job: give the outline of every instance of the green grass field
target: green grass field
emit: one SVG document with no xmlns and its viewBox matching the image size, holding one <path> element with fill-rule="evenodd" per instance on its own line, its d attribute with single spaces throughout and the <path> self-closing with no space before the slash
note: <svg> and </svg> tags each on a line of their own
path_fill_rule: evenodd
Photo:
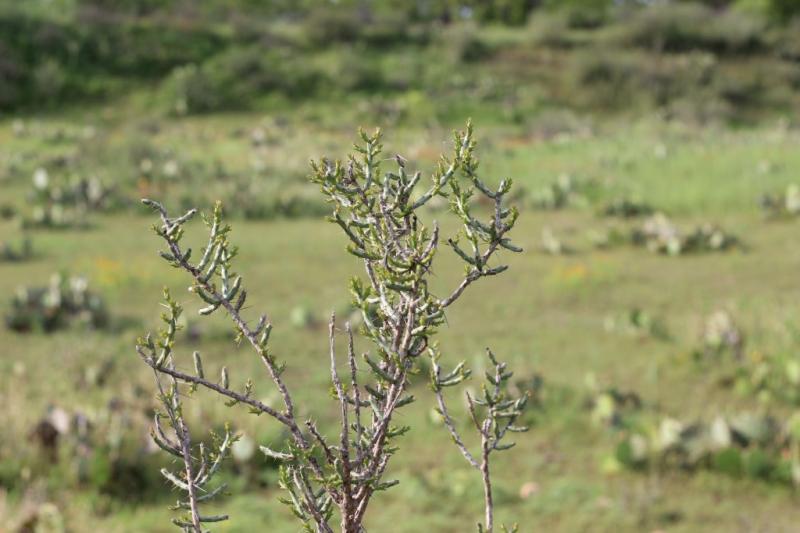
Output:
<svg viewBox="0 0 800 533">
<path fill-rule="evenodd" d="M 526 193 L 515 240 L 527 250 L 509 259 L 508 274 L 483 281 L 449 315 L 440 342 L 447 361 L 479 365 L 485 345 L 510 362 L 524 387 L 540 375 L 544 383 L 527 417 L 533 428 L 498 463 L 496 486 L 500 521 L 520 523 L 520 531 L 793 531 L 800 517 L 796 492 L 789 484 L 701 469 L 658 468 L 632 472 L 611 460 L 624 431 L 592 423 L 587 380 L 639 394 L 647 412 L 693 422 L 744 411 L 767 412 L 784 421 L 796 407 L 779 399 L 767 402 L 719 384 L 738 364 L 728 356 L 697 364 L 689 354 L 699 345 L 704 318 L 717 309 L 728 310 L 746 334 L 745 358 L 776 352 L 797 355 L 800 314 L 797 292 L 800 263 L 796 220 L 767 220 L 757 204 L 760 194 L 781 192 L 800 179 L 800 130 L 778 122 L 747 129 L 701 128 L 651 119 L 588 125 L 554 136 L 539 135 L 535 118 L 527 127 L 477 120 L 481 168 L 495 181 L 510 176 Z M 168 504 L 174 499 L 162 481 L 153 482 L 155 494 L 114 494 L 91 481 L 105 478 L 90 467 L 89 481 L 75 479 L 73 459 L 46 460 L 31 430 L 50 405 L 84 414 L 100 427 L 112 427 L 137 458 L 146 452 L 146 422 L 141 421 L 154 395 L 151 375 L 133 351 L 134 338 L 157 326 L 161 288 L 167 284 L 191 312 L 197 307 L 185 291 L 186 280 L 157 257 L 158 240 L 149 229 L 154 220 L 144 209 L 132 207 L 90 215 L 88 229 L 30 230 L 35 255 L 30 261 L 0 264 L 0 293 L 7 302 L 19 285 L 44 285 L 57 270 L 88 276 L 91 286 L 105 297 L 111 317 L 109 329 L 88 332 L 79 325 L 49 334 L 0 331 L 0 478 L 0 524 L 18 524 L 31 504 L 54 503 L 66 531 L 170 531 Z M 348 107 L 326 109 L 307 106 L 281 117 L 237 114 L 165 121 L 139 116 L 135 104 L 24 120 L 24 133 L 8 119 L 0 123 L 0 203 L 12 205 L 24 216 L 29 210 L 30 177 L 37 166 L 48 165 L 51 177 L 92 171 L 131 201 L 144 191 L 176 207 L 181 182 L 147 189 L 138 181 L 132 146 L 139 141 L 171 149 L 182 166 L 221 164 L 231 172 L 262 168 L 265 179 L 286 180 L 307 195 L 303 178 L 309 157 L 344 156 L 363 117 Z M 274 320 L 273 350 L 288 363 L 287 380 L 322 427 L 335 425 L 334 403 L 328 402 L 327 343 L 324 325 L 330 311 L 347 309 L 347 280 L 359 265 L 344 252 L 345 239 L 319 216 L 234 221 L 233 241 L 243 248 L 238 264 L 251 290 L 250 301 Z M 413 391 L 419 400 L 401 415 L 412 427 L 389 473 L 402 481 L 369 512 L 370 531 L 470 531 L 479 516 L 481 489 L 430 412 L 434 402 L 423 374 Z M 599 250 L 590 245 L 589 231 L 638 224 L 611 220 L 596 214 L 603 201 L 630 194 L 666 212 L 681 228 L 712 221 L 742 240 L 743 248 L 669 258 L 627 245 Z M 249 464 L 230 467 L 232 494 L 220 503 L 233 518 L 214 531 L 298 530 L 288 510 L 277 502 L 276 470 Z M 192 348 L 203 351 L 207 367 L 234 367 L 233 381 L 254 377 L 259 398 L 276 399 L 256 357 L 245 348 L 236 349 L 227 323 L 189 313 L 196 339 L 180 338 L 187 366 Z M 425 126 L 400 125 L 387 131 L 387 153 L 403 153 L 419 170 L 430 171 L 440 151 L 449 152 L 450 123 Z M 190 418 L 216 427 L 226 420 L 251 440 L 281 442 L 277 424 L 198 393 Z M 587 204 L 552 211 L 531 209 L 526 196 L 564 173 L 596 187 Z M 669 339 L 607 332 L 606 320 L 636 307 L 662 319 Z M 443 293 L 460 279 L 454 260 L 445 249 L 435 288 Z M 551 228 L 574 252 L 556 257 L 540 251 L 542 229 Z M 14 221 L 0 222 L 0 242 L 16 242 L 21 233 Z M 210 186 L 212 178 L 200 173 L 187 179 L 189 189 Z M 144 477 L 157 479 L 157 463 L 144 459 L 133 470 L 155 469 Z M 261 127 L 270 138 L 254 145 L 251 132 Z M 313 317 L 303 327 L 295 325 L 298 308 Z M 428 213 L 452 228 L 448 213 Z M 109 364 L 103 380 L 87 378 Z"/>
</svg>

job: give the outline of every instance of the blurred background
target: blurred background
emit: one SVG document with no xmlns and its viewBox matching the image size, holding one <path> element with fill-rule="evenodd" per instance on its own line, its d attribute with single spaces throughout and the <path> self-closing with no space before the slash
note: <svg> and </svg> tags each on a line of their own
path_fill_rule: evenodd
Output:
<svg viewBox="0 0 800 533">
<path fill-rule="evenodd" d="M 520 524 L 520 531 L 795 532 L 800 521 L 800 326 L 798 220 L 800 207 L 800 0 L 636 0 L 28 0 L 0 2 L 0 433 L 0 532 L 173 531 L 167 506 L 176 499 L 158 472 L 168 460 L 148 439 L 156 387 L 132 347 L 137 337 L 159 326 L 161 288 L 168 285 L 186 306 L 178 356 L 201 350 L 208 369 L 231 368 L 233 383 L 252 378 L 263 402 L 277 400 L 256 356 L 234 344 L 232 327 L 221 318 L 203 319 L 186 291 L 187 280 L 159 259 L 153 219 L 138 198 L 155 197 L 173 210 L 223 203 L 242 251 L 238 260 L 256 312 L 268 312 L 275 326 L 271 341 L 305 412 L 326 429 L 336 425 L 335 407 L 328 398 L 326 317 L 351 315 L 348 278 L 360 272 L 337 229 L 323 220 L 329 209 L 308 179 L 309 159 L 343 159 L 362 128 L 384 130 L 387 157 L 401 154 L 426 176 L 451 148 L 452 131 L 473 118 L 485 181 L 513 178 L 520 217 L 514 238 L 527 252 L 508 258 L 508 274 L 482 282 L 451 311 L 440 341 L 447 367 L 464 359 L 480 376 L 485 345 L 516 369 L 514 387 L 533 394 L 525 422 L 532 427 L 496 464 L 498 520 Z M 402 481 L 373 506 L 367 523 L 374 532 L 471 531 L 481 512 L 482 486 L 451 444 L 433 405 L 423 367 L 413 392 L 419 400 L 401 416 L 414 429 L 404 438 L 390 475 Z M 276 424 L 198 392 L 187 415 L 197 427 L 221 428 L 226 421 L 242 435 L 222 473 L 232 493 L 216 506 L 233 517 L 213 531 L 299 530 L 288 509 L 277 502 L 277 466 L 258 452 L 260 443 L 279 449 L 286 437 Z M 442 293 L 460 278 L 457 262 L 442 249 L 436 282 Z M 426 214 L 453 231 L 455 223 L 440 205 Z M 188 239 L 201 242 L 200 224 Z"/>
</svg>

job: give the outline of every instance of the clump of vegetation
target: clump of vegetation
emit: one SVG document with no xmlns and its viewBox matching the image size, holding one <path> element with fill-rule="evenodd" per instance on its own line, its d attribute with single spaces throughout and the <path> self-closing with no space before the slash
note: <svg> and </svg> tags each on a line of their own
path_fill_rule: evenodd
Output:
<svg viewBox="0 0 800 533">
<path fill-rule="evenodd" d="M 718 227 L 711 224 L 703 224 L 695 228 L 691 233 L 685 234 L 662 213 L 657 213 L 643 222 L 641 226 L 633 231 L 631 238 L 633 244 L 645 247 L 652 252 L 674 256 L 695 253 L 723 251 L 739 246 L 739 240 Z"/>
<path fill-rule="evenodd" d="M 777 194 L 766 194 L 761 197 L 760 204 L 766 215 L 771 218 L 788 218 L 797 216 L 800 212 L 800 186 L 793 184 L 789 184 L 786 188 L 784 192 Z"/>
<path fill-rule="evenodd" d="M 649 204 L 640 200 L 633 199 L 626 197 L 622 197 L 614 199 L 602 208 L 601 213 L 602 215 L 611 217 L 630 218 L 652 215 L 655 211 Z"/>
<path fill-rule="evenodd" d="M 6 324 L 10 329 L 20 332 L 42 331 L 50 332 L 73 323 L 79 323 L 95 328 L 105 327 L 108 323 L 108 315 L 104 301 L 99 295 L 90 290 L 86 278 L 55 274 L 48 285 L 44 287 L 20 287 L 12 298 L 11 307 L 6 316 Z"/>
<path fill-rule="evenodd" d="M 478 61 L 484 59 L 490 55 L 490 50 L 484 42 L 477 36 L 477 29 L 471 25 L 463 24 L 448 28 L 442 38 L 442 43 L 446 48 L 452 62 L 457 64 L 463 62 L 469 63 Z"/>
<path fill-rule="evenodd" d="M 580 49 L 571 54 L 568 66 L 562 74 L 569 89 L 560 97 L 565 104 L 586 109 L 603 109 L 611 111 L 621 111 L 625 109 L 663 109 L 670 113 L 676 113 L 675 108 L 683 104 L 696 111 L 709 107 L 713 103 L 719 103 L 719 110 L 713 118 L 726 120 L 731 112 L 725 99 L 708 87 L 708 78 L 716 79 L 716 62 L 709 55 L 694 52 L 685 57 L 659 57 L 659 61 L 653 61 L 651 54 L 635 50 L 601 49 Z M 703 120 L 702 115 L 694 120 Z M 698 92 L 704 94 L 700 98 Z"/>
<path fill-rule="evenodd" d="M 424 44 L 430 39 L 430 21 L 432 13 L 417 6 L 379 5 L 369 8 L 363 5 L 356 7 L 353 4 L 333 7 L 319 7 L 307 10 L 302 29 L 303 37 L 308 40 L 308 44 L 318 48 L 327 48 L 333 43 L 337 43 L 385 48 L 400 44 Z"/>
<path fill-rule="evenodd" d="M 740 246 L 740 242 L 737 237 L 728 233 L 721 228 L 712 224 L 706 223 L 697 227 L 689 234 L 685 237 L 680 253 L 689 253 L 708 252 L 725 251 Z"/>
<path fill-rule="evenodd" d="M 198 66 L 191 64 L 177 68 L 165 83 L 162 91 L 171 111 L 180 115 L 246 108 L 259 95 L 270 92 L 279 92 L 295 98 L 305 96 L 315 88 L 320 80 L 320 73 L 309 68 L 307 62 L 297 61 L 292 50 L 276 48 L 272 50 L 265 50 L 259 47 L 234 48 Z"/>
<path fill-rule="evenodd" d="M 704 50 L 724 54 L 757 52 L 764 44 L 764 20 L 730 9 L 719 12 L 711 7 L 700 3 L 656 4 L 650 7 L 633 11 L 624 24 L 619 26 L 613 34 L 613 39 L 620 44 L 638 46 L 660 52 L 669 52 L 674 53 L 695 50 Z"/>
<path fill-rule="evenodd" d="M 115 96 L 143 83 L 161 82 L 155 97 L 160 108 L 179 115 L 248 108 L 275 97 L 295 100 L 373 92 L 421 91 L 448 108 L 453 89 L 466 89 L 501 106 L 507 98 L 493 89 L 499 81 L 477 82 L 451 66 L 483 68 L 498 57 L 505 77 L 511 77 L 515 86 L 535 78 L 549 100 L 596 109 L 662 109 L 671 113 L 685 106 L 725 120 L 748 118 L 751 112 L 778 105 L 795 106 L 792 63 L 798 50 L 791 15 L 796 10 L 772 5 L 793 3 L 789 0 L 764 1 L 750 10 L 726 1 L 709 5 L 687 2 L 628 3 L 622 7 L 609 0 L 550 1 L 504 0 L 459 4 L 437 1 L 409 8 L 386 0 L 356 5 L 350 2 L 334 7 L 315 4 L 236 2 L 233 6 L 214 0 L 191 12 L 173 2 L 142 9 L 108 3 L 83 1 L 57 21 L 25 5 L 8 7 L 0 18 L 0 44 L 6 60 L 1 66 L 0 109 L 11 110 Z M 529 20 L 531 27 L 523 39 L 497 40 L 486 22 L 517 26 Z M 556 50 L 558 61 L 531 62 L 529 56 Z M 767 63 L 768 75 L 753 65 L 752 57 Z M 405 74 L 399 73 L 396 64 L 415 65 Z M 448 61 L 418 60 L 429 53 Z M 231 23 L 231 31 L 220 29 L 221 19 Z"/>
<path fill-rule="evenodd" d="M 520 251 L 506 236 L 516 223 L 518 212 L 503 205 L 512 183 L 505 179 L 495 191 L 478 178 L 472 128 L 469 124 L 466 131 L 455 135 L 454 157 L 441 159 L 428 188 L 418 194 L 415 190 L 423 175 L 407 171 L 405 159 L 397 157 L 394 171 L 382 171 L 381 134 L 361 134 L 362 143 L 345 163 L 326 160 L 313 164 L 313 180 L 334 206 L 331 221 L 339 226 L 350 242 L 346 250 L 363 261 L 368 280 L 352 279 L 353 304 L 362 311 L 362 333 L 375 347 L 362 357 L 368 372 L 360 375 L 353 332 L 347 324 L 346 382 L 341 377 L 336 358 L 336 319 L 332 316 L 329 325 L 331 382 L 340 413 L 340 433 L 334 440 L 323 435 L 312 420 L 300 421 L 289 389 L 282 376 L 284 368 L 267 346 L 272 328 L 264 315 L 252 322 L 241 316 L 248 292 L 232 268 L 237 249 L 230 242 L 231 227 L 224 223 L 220 205 L 207 220 L 209 240 L 196 263 L 190 262 L 192 252 L 181 245 L 186 225 L 196 214 L 195 209 L 173 219 L 157 201 L 145 200 L 162 218 L 156 231 L 168 248 L 160 253 L 167 262 L 191 276 L 191 289 L 206 305 L 199 313 L 207 316 L 221 309 L 233 320 L 240 341 L 248 342 L 264 364 L 281 397 L 283 407 L 279 409 L 253 398 L 253 381 L 247 380 L 242 393 L 231 387 L 231 373 L 223 366 L 218 381 L 206 378 L 207 368 L 198 352 L 193 353 L 194 373 L 180 369 L 174 347 L 181 307 L 165 290 L 167 312 L 163 316 L 165 327 L 154 340 L 150 335 L 137 341 L 137 351 L 145 363 L 155 371 L 165 420 L 172 429 L 169 436 L 157 431 L 155 442 L 180 461 L 179 472 L 163 471 L 167 480 L 186 496 L 177 507 L 187 512 L 174 523 L 187 531 L 202 533 L 204 523 L 225 520 L 227 516 L 201 514 L 200 505 L 223 490 L 208 484 L 232 437 L 228 432 L 208 449 L 193 442 L 183 406 L 185 394 L 202 386 L 228 399 L 228 405 L 245 404 L 256 414 L 264 414 L 285 427 L 291 437 L 282 451 L 262 446 L 261 451 L 281 464 L 279 485 L 288 494 L 284 501 L 308 530 L 333 532 L 330 522 L 337 508 L 342 532 L 360 532 L 372 496 L 399 483 L 382 479 L 391 457 L 396 451 L 395 440 L 411 428 L 391 425 L 397 411 L 415 400 L 408 390 L 419 358 L 427 353 L 434 363 L 432 378 L 442 416 L 449 419 L 440 391 L 469 377 L 462 363 L 448 373 L 439 368 L 440 353 L 432 338 L 445 319 L 445 311 L 478 279 L 503 273 L 507 265 L 490 266 L 498 250 Z M 447 424 L 463 456 L 480 471 L 485 497 L 485 518 L 478 531 L 494 531 L 489 455 L 512 446 L 501 441 L 507 433 L 526 429 L 513 425 L 528 397 L 511 398 L 505 386 L 512 373 L 489 352 L 493 368 L 482 398 L 470 398 L 470 412 L 481 437 L 480 461 L 465 448 L 452 423 Z M 429 292 L 427 283 L 439 245 L 439 228 L 435 221 L 431 229 L 420 223 L 419 212 L 433 197 L 444 197 L 463 225 L 460 233 L 446 242 L 466 264 L 465 277 L 448 296 L 441 298 Z M 470 198 L 477 193 L 486 197 L 493 206 L 485 221 L 472 212 Z"/>
<path fill-rule="evenodd" d="M 5 110 L 34 106 L 38 107 L 119 93 L 130 81 L 148 79 L 165 75 L 175 66 L 204 60 L 225 46 L 225 41 L 217 32 L 196 24 L 177 24 L 161 19 L 142 20 L 133 13 L 126 13 L 126 6 L 107 5 L 100 9 L 77 10 L 62 19 L 34 14 L 23 6 L 8 7 L 0 16 L 0 42 L 5 58 L 2 68 L 4 82 L 0 87 L 0 108 Z M 86 7 L 91 2 L 78 2 Z"/>
</svg>

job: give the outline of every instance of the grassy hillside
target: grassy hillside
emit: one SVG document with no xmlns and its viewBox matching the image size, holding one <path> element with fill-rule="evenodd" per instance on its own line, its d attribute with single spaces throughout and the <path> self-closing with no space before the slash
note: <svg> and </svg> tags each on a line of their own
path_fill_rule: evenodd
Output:
<svg viewBox="0 0 800 533">
<path fill-rule="evenodd" d="M 490 176 L 513 176 L 525 192 L 516 201 L 524 208 L 518 239 L 528 252 L 512 259 L 510 274 L 479 287 L 450 317 L 441 342 L 447 358 L 477 360 L 485 343 L 512 361 L 521 381 L 532 386 L 542 378 L 537 405 L 528 417 L 534 429 L 500 465 L 500 516 L 520 520 L 524 529 L 693 531 L 700 527 L 726 531 L 741 527 L 783 531 L 794 522 L 791 484 L 717 472 L 656 468 L 645 473 L 628 471 L 613 460 L 616 447 L 630 429 L 593 423 L 590 383 L 637 392 L 645 418 L 673 417 L 689 421 L 746 411 L 766 411 L 787 420 L 793 405 L 779 398 L 767 401 L 725 385 L 726 378 L 767 354 L 796 352 L 794 221 L 766 219 L 757 204 L 761 193 L 779 193 L 796 180 L 798 132 L 781 124 L 737 131 L 644 121 L 635 126 L 582 124 L 574 130 L 545 136 L 534 127 L 492 125 L 479 129 L 484 169 Z M 57 117 L 2 124 L 2 156 L 18 165 L 5 171 L 3 200 L 28 217 L 31 167 L 49 160 L 52 181 L 89 168 L 121 193 L 118 208 L 87 214 L 85 229 L 29 229 L 35 255 L 30 261 L 3 264 L 2 292 L 11 296 L 19 285 L 42 285 L 59 269 L 85 275 L 106 299 L 111 327 L 89 334 L 79 325 L 47 335 L 3 332 L 4 427 L 2 480 L 7 490 L 6 519 L 14 523 L 34 502 L 53 501 L 65 523 L 75 530 L 166 531 L 165 488 L 155 475 L 160 458 L 145 452 L 145 418 L 152 393 L 149 376 L 130 347 L 134 337 L 154 327 L 162 284 L 182 295 L 179 275 L 159 263 L 149 215 L 128 204 L 142 187 L 153 187 L 171 205 L 180 203 L 178 191 L 213 187 L 214 178 L 200 172 L 181 174 L 164 183 L 141 178 L 141 161 L 121 156 L 135 149 L 140 122 L 111 111 L 82 113 L 99 121 Z M 314 213 L 236 221 L 234 239 L 247 252 L 240 258 L 245 277 L 256 281 L 253 301 L 263 302 L 275 324 L 275 349 L 290 364 L 289 379 L 316 406 L 326 390 L 326 370 L 314 364 L 325 354 L 322 323 L 330 310 L 347 306 L 346 280 L 357 265 L 343 254 L 344 241 Z M 285 135 L 264 145 L 252 142 L 267 120 L 248 114 L 147 122 L 147 141 L 173 151 L 182 168 L 200 169 L 213 165 L 242 170 L 259 155 L 270 163 L 263 182 L 283 179 L 312 198 L 301 178 L 306 159 L 315 154 L 341 154 L 352 139 L 355 123 L 321 122 L 300 112 L 288 115 Z M 467 529 L 480 495 L 456 456 L 440 454 L 448 439 L 431 419 L 429 394 L 422 384 L 414 391 L 422 400 L 405 415 L 415 426 L 394 469 L 403 483 L 370 518 L 374 529 L 403 531 L 426 526 L 447 532 Z M 636 197 L 670 214 L 682 227 L 713 221 L 741 239 L 743 249 L 670 258 L 626 245 L 596 250 L 592 233 L 609 226 L 628 228 L 641 223 L 600 217 L 597 211 L 618 196 Z M 274 499 L 275 471 L 257 461 L 230 466 L 235 494 L 225 506 L 235 518 L 222 531 L 247 531 L 266 520 L 276 520 L 282 531 L 294 531 L 291 519 Z M 30 431 L 50 405 L 87 416 L 97 425 L 88 457 L 74 456 L 65 443 L 55 465 Z M 745 362 L 723 355 L 705 362 L 693 360 L 705 317 L 716 309 L 729 309 L 748 336 Z M 210 366 L 224 364 L 257 374 L 259 365 L 246 350 L 231 350 L 227 325 L 190 318 L 191 346 L 203 350 Z M 443 128 L 398 127 L 389 136 L 390 149 L 404 153 L 416 168 L 429 169 L 447 134 Z M 224 420 L 258 442 L 280 442 L 276 427 L 201 396 L 202 409 L 192 414 L 217 425 Z M 538 210 L 531 197 L 566 173 L 578 184 L 591 184 L 581 201 L 559 210 Z M 669 338 L 608 330 L 607 321 L 638 308 L 661 320 Z M 552 257 L 541 250 L 543 228 L 550 228 L 574 253 Z M 15 243 L 22 233 L 14 221 L 4 222 L 0 240 Z M 442 494 L 454 506 L 445 512 L 429 501 L 428 493 Z M 458 275 L 448 267 L 439 272 L 436 281 L 448 287 Z M 335 413 L 315 408 L 313 415 L 333 424 Z M 269 399 L 270 387 L 256 383 L 259 394 Z M 398 517 L 414 516 L 397 530 Z M 232 203 L 231 215 L 243 216 Z"/>
</svg>

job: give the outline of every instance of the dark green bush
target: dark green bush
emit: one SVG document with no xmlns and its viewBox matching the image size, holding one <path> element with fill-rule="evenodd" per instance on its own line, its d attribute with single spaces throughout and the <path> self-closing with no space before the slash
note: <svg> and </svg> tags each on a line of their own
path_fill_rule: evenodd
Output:
<svg viewBox="0 0 800 533">
<path fill-rule="evenodd" d="M 152 14 L 160 8 L 166 7 L 173 2 L 162 0 L 78 0 L 77 3 L 79 10 L 84 11 L 102 12 L 110 14 L 125 14 L 139 16 Z"/>
<path fill-rule="evenodd" d="M 333 43 L 348 42 L 356 42 L 359 38 L 363 21 L 354 10 L 331 7 L 315 10 L 308 14 L 304 22 L 304 31 L 310 43 L 315 46 L 328 46 Z"/>
<path fill-rule="evenodd" d="M 424 21 L 413 23 L 402 9 L 379 10 L 363 2 L 356 7 L 342 6 L 331 7 L 317 6 L 307 13 L 303 21 L 303 34 L 312 47 L 325 48 L 337 43 L 360 43 L 376 47 L 386 47 L 398 45 L 423 44 L 429 40 L 429 25 Z"/>
<path fill-rule="evenodd" d="M 388 54 L 383 57 L 382 62 L 382 76 L 385 87 L 389 90 L 397 90 L 402 91 L 420 87 L 426 84 L 426 76 L 430 69 L 431 60 L 429 56 L 421 53 L 413 54 Z"/>
<path fill-rule="evenodd" d="M 657 62 L 648 54 L 639 52 L 619 52 L 594 50 L 573 54 L 566 73 L 568 88 L 565 92 L 570 104 L 595 109 L 619 109 L 632 110 L 656 107 L 668 107 L 670 103 L 686 99 L 698 103 L 724 97 L 718 91 L 721 85 L 714 82 L 719 70 L 717 60 L 711 55 L 700 52 L 661 57 Z"/>
<path fill-rule="evenodd" d="M 107 82 L 115 77 L 130 78 L 151 78 L 163 75 L 176 66 L 194 61 L 201 61 L 225 47 L 226 40 L 205 27 L 97 16 L 85 20 L 60 23 L 30 17 L 24 14 L 9 12 L 0 15 L 0 109 L 9 109 L 26 105 L 54 104 L 64 100 L 98 96 L 114 87 Z"/>
<path fill-rule="evenodd" d="M 663 4 L 660 3 L 624 14 L 612 32 L 614 42 L 621 45 L 641 47 L 660 52 L 683 52 L 693 50 L 706 50 L 718 53 L 747 53 L 757 51 L 764 46 L 764 24 L 757 16 L 745 14 L 731 9 L 720 12 L 700 4 L 691 3 Z"/>
<path fill-rule="evenodd" d="M 544 0 L 543 4 L 546 8 L 565 13 L 569 28 L 595 28 L 605 24 L 611 9 L 614 4 L 613 0 Z"/>
<path fill-rule="evenodd" d="M 473 9 L 475 18 L 482 22 L 493 22 L 516 26 L 525 24 L 531 11 L 539 4 L 539 0 L 494 0 L 475 2 Z"/>
<path fill-rule="evenodd" d="M 357 91 L 377 92 L 384 88 L 385 84 L 381 67 L 376 58 L 366 54 L 366 49 L 357 48 L 353 49 L 345 49 L 335 55 L 331 62 L 333 68 L 329 75 L 329 83 L 346 92 Z"/>
<path fill-rule="evenodd" d="M 800 17 L 797 17 L 785 28 L 781 32 L 777 40 L 777 50 L 780 57 L 788 61 L 800 62 Z"/>
<path fill-rule="evenodd" d="M 428 23 L 412 24 L 404 17 L 394 11 L 373 18 L 361 28 L 359 38 L 363 43 L 373 47 L 384 47 L 408 45 L 426 45 L 430 40 L 431 27 Z"/>
<path fill-rule="evenodd" d="M 528 27 L 531 37 L 531 42 L 536 46 L 565 49 L 572 48 L 576 44 L 569 26 L 570 24 L 568 16 L 564 13 L 559 11 L 549 12 L 541 11 L 534 14 L 529 21 Z"/>
<path fill-rule="evenodd" d="M 13 107 L 21 98 L 21 94 L 23 90 L 23 81 L 26 75 L 24 67 L 14 55 L 10 48 L 0 40 L 0 109 L 7 109 Z"/>
<path fill-rule="evenodd" d="M 182 66 L 175 70 L 166 81 L 162 90 L 170 109 L 179 114 L 186 114 L 245 108 L 257 98 L 271 92 L 279 92 L 291 97 L 299 97 L 307 95 L 315 89 L 320 75 L 305 62 L 297 60 L 290 49 L 264 50 L 254 46 L 252 47 L 231 49 L 199 66 L 194 65 Z"/>
<path fill-rule="evenodd" d="M 632 218 L 654 214 L 654 209 L 647 203 L 640 200 L 627 197 L 617 197 L 610 201 L 602 208 L 601 213 L 605 216 L 625 218 Z"/>
<path fill-rule="evenodd" d="M 756 106 L 767 101 L 769 90 L 774 88 L 782 81 L 774 76 L 775 72 L 766 72 L 756 63 L 751 66 L 740 66 L 729 68 L 720 68 L 712 83 L 712 87 L 715 93 L 732 105 L 740 109 Z"/>
<path fill-rule="evenodd" d="M 438 44 L 451 61 L 457 63 L 478 61 L 485 58 L 489 55 L 490 51 L 489 47 L 483 42 L 477 32 L 477 28 L 471 24 L 464 23 L 450 26 L 438 36 Z"/>
<path fill-rule="evenodd" d="M 800 3 L 796 0 L 769 0 L 769 11 L 771 16 L 777 20 L 782 21 L 786 21 L 793 18 L 800 17 Z"/>
<path fill-rule="evenodd" d="M 107 21 L 98 21 L 82 28 L 83 33 L 81 37 L 84 41 L 80 49 L 79 62 L 85 70 L 101 68 L 105 72 L 116 75 L 150 78 L 163 75 L 179 65 L 202 61 L 227 47 L 228 41 L 206 27 L 165 23 L 137 22 L 118 23 Z"/>
</svg>

